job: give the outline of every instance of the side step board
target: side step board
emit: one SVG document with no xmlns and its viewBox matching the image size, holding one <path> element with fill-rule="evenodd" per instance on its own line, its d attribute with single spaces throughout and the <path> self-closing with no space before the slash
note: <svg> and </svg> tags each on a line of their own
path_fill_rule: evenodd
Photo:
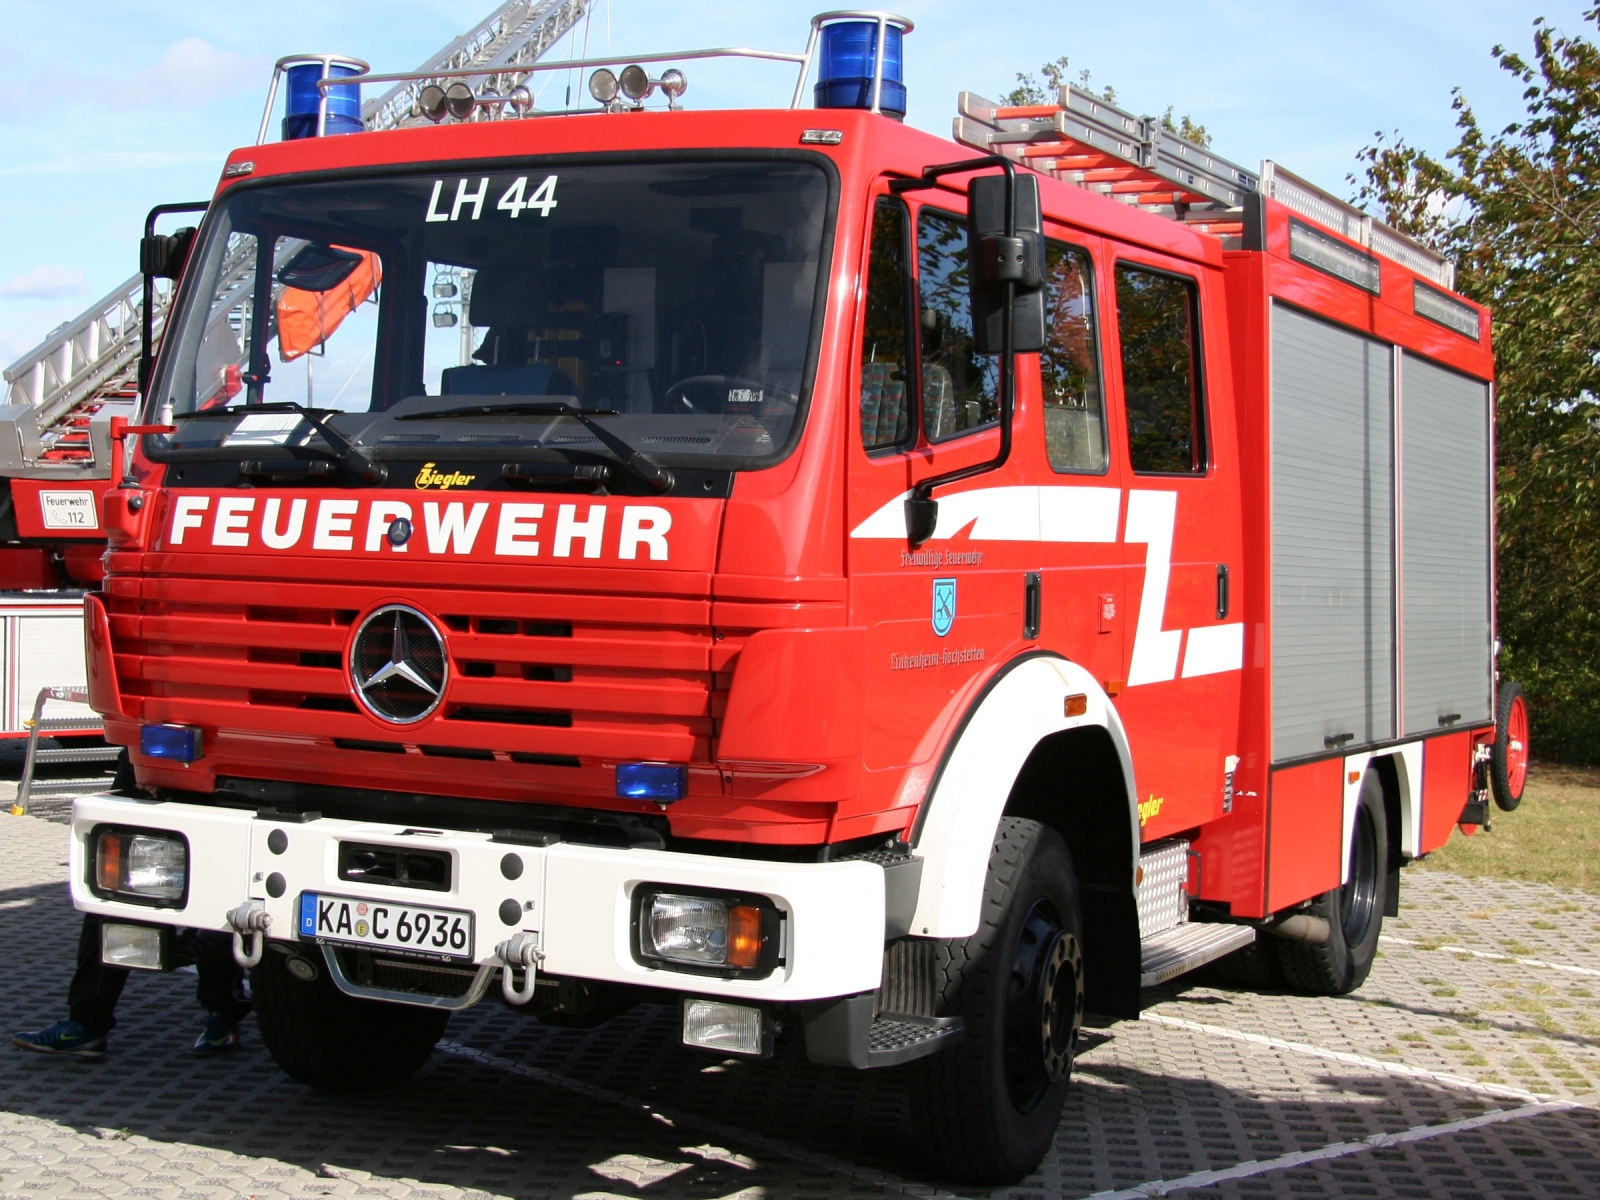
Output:
<svg viewBox="0 0 1600 1200">
<path fill-rule="evenodd" d="M 1141 987 L 1152 987 L 1170 980 L 1251 944 L 1256 939 L 1256 930 L 1250 926 L 1216 923 L 1182 923 L 1144 938 L 1141 945 Z"/>
<path fill-rule="evenodd" d="M 964 1023 L 961 1017 L 937 1018 L 890 1013 L 879 1013 L 870 1026 L 866 1067 L 871 1068 L 894 1066 L 939 1052 L 960 1038 L 964 1032 Z"/>
</svg>

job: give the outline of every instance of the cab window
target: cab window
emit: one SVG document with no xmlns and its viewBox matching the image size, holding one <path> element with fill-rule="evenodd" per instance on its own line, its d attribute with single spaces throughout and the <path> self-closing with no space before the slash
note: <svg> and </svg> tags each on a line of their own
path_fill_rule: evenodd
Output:
<svg viewBox="0 0 1600 1200">
<path fill-rule="evenodd" d="M 887 199 L 878 201 L 873 220 L 861 356 L 860 422 L 863 445 L 868 452 L 904 445 L 913 434 L 910 398 L 908 217 L 903 204 Z"/>
<path fill-rule="evenodd" d="M 936 442 L 993 424 L 998 419 L 997 358 L 975 352 L 968 294 L 968 258 L 966 221 L 956 215 L 925 207 L 919 213 L 917 242 L 922 415 L 927 440 Z"/>
<path fill-rule="evenodd" d="M 1108 464 L 1093 286 L 1093 266 L 1086 250 L 1049 239 L 1045 249 L 1046 344 L 1040 358 L 1046 449 L 1051 468 L 1058 473 L 1104 473 Z"/>
<path fill-rule="evenodd" d="M 1207 462 L 1198 351 L 1199 347 L 1197 288 L 1193 279 L 1121 262 L 1116 269 L 1117 311 L 1121 345 L 1121 362 L 1131 467 L 1138 473 L 1203 474 Z"/>
</svg>

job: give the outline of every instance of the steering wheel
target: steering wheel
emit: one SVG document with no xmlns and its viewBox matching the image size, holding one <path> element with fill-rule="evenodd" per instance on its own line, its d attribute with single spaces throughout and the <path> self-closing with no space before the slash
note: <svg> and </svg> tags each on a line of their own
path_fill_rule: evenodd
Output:
<svg viewBox="0 0 1600 1200">
<path fill-rule="evenodd" d="M 675 408 L 672 402 L 675 395 L 682 411 L 697 415 L 722 415 L 722 413 L 710 414 L 699 408 L 691 401 L 686 393 L 688 388 L 698 385 L 717 385 L 728 389 L 743 388 L 762 394 L 762 404 L 768 403 L 767 396 L 770 392 L 775 398 L 795 404 L 799 398 L 792 393 L 764 382 L 743 377 L 715 374 L 702 374 L 678 380 L 668 387 L 662 397 L 663 404 L 669 409 Z M 753 411 L 757 406 L 751 405 Z"/>
</svg>

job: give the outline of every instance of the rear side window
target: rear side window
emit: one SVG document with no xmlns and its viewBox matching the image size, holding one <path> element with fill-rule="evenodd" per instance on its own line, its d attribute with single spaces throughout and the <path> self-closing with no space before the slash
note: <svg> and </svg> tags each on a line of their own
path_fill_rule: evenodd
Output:
<svg viewBox="0 0 1600 1200">
<path fill-rule="evenodd" d="M 1194 280 L 1123 263 L 1117 266 L 1116 280 L 1122 368 L 1131 466 L 1136 472 L 1174 474 L 1202 473 L 1207 463 L 1199 372 L 1197 294 Z"/>
<path fill-rule="evenodd" d="M 923 420 L 928 441 L 939 441 L 991 424 L 998 419 L 997 358 L 975 352 L 968 294 L 968 254 L 966 220 L 949 213 L 923 208 L 918 217 L 918 249 Z"/>
<path fill-rule="evenodd" d="M 1053 241 L 1046 241 L 1046 345 L 1040 360 L 1047 456 L 1053 470 L 1063 473 L 1103 473 L 1108 465 L 1093 290 L 1093 269 L 1089 255 L 1082 249 Z"/>
<path fill-rule="evenodd" d="M 873 221 L 861 363 L 860 421 L 863 446 L 870 451 L 904 444 L 912 434 L 909 387 L 908 218 L 903 205 L 885 199 L 878 204 Z"/>
</svg>

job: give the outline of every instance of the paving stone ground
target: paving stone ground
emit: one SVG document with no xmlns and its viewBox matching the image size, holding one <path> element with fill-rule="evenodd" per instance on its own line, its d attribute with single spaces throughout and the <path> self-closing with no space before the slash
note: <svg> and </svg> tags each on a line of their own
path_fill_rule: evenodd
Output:
<svg viewBox="0 0 1600 1200">
<path fill-rule="evenodd" d="M 712 1062 L 676 1046 L 676 1009 L 647 1005 L 594 1031 L 553 1030 L 493 1002 L 457 1015 L 429 1063 L 408 1086 L 358 1098 L 321 1096 L 279 1073 L 247 1020 L 245 1048 L 221 1060 L 195 1061 L 185 1052 L 200 1023 L 191 974 L 134 977 L 125 993 L 109 1054 L 96 1064 L 0 1049 L 0 1197 L 150 1197 L 199 1200 L 380 1196 L 421 1200 L 649 1200 L 765 1200 L 946 1194 L 953 1190 L 922 1171 L 909 1136 L 904 1074 L 813 1068 L 791 1035 L 770 1063 Z M 1055 1147 L 1033 1179 L 997 1194 L 1022 1200 L 1114 1194 L 1226 1197 L 1600 1197 L 1600 901 L 1560 889 L 1417 872 L 1406 875 L 1401 916 L 1390 920 L 1373 975 L 1357 994 L 1336 1000 L 1250 992 L 1198 977 L 1147 993 L 1144 1019 L 1089 1032 Z M 39 1027 L 62 1015 L 78 921 L 65 894 L 65 814 L 54 810 L 0 822 L 0 1032 Z"/>
</svg>

